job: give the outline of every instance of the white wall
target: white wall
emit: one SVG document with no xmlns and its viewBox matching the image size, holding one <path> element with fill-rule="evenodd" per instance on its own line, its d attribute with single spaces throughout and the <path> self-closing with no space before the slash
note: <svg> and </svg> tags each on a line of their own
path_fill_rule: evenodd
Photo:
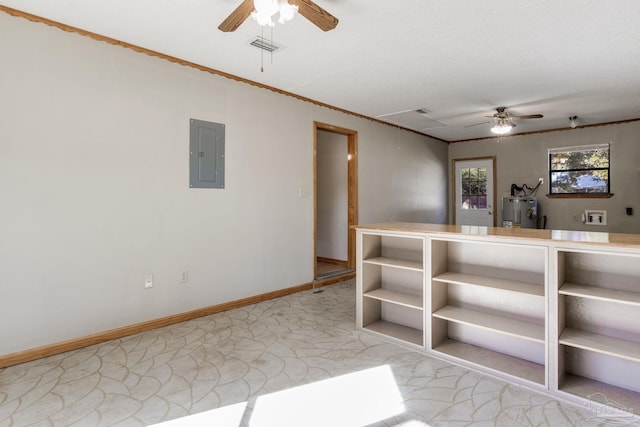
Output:
<svg viewBox="0 0 640 427">
<path fill-rule="evenodd" d="M 448 177 L 447 145 L 443 143 L 424 143 L 424 138 L 414 133 L 404 133 L 387 126 L 379 126 L 372 132 L 359 132 L 359 156 L 359 220 L 360 224 L 399 221 L 433 223 L 448 223 L 447 201 Z M 382 142 L 374 145 L 371 140 L 378 140 Z"/>
<path fill-rule="evenodd" d="M 348 151 L 348 140 L 347 136 L 320 130 L 317 131 L 316 162 L 317 234 L 317 256 L 327 258 L 346 261 L 348 257 L 348 241 L 347 237 L 348 229 L 348 167 L 347 155 Z"/>
<path fill-rule="evenodd" d="M 477 141 L 449 144 L 449 158 L 453 159 L 483 156 L 496 156 L 497 168 L 497 186 L 498 206 L 503 195 L 509 195 L 512 183 L 535 186 L 539 177 L 544 177 L 544 185 L 536 192 L 543 215 L 547 215 L 547 228 L 630 233 L 640 233 L 640 192 L 638 188 L 640 184 L 640 121 L 628 123 L 527 135 L 508 137 L 499 142 L 496 138 Z M 603 143 L 611 143 L 610 154 L 610 178 L 612 198 L 604 199 L 551 199 L 546 197 L 548 191 L 548 149 L 552 148 Z M 586 209 L 607 209 L 607 226 L 586 225 L 579 221 L 580 215 Z M 634 216 L 626 216 L 626 207 L 633 207 Z M 498 208 L 498 224 L 501 224 L 501 212 Z"/>
<path fill-rule="evenodd" d="M 443 143 L 282 95 L 36 23 L 0 14 L 0 56 L 2 63 L 0 86 L 0 296 L 0 355 L 313 281 L 313 198 L 299 196 L 299 188 L 310 196 L 313 183 L 313 120 L 359 131 L 360 222 L 416 220 L 446 222 L 446 185 L 447 147 Z M 190 117 L 226 124 L 226 189 L 188 189 L 188 141 Z M 155 287 L 143 289 L 143 274 L 154 274 Z M 189 270 L 189 284 L 178 284 L 179 272 Z M 288 128 L 281 128 L 279 119 L 286 110 Z"/>
</svg>

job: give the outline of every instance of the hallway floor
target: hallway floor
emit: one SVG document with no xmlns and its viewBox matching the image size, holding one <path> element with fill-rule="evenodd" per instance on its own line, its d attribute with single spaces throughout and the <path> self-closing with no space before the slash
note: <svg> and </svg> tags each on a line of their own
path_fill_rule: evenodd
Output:
<svg viewBox="0 0 640 427">
<path fill-rule="evenodd" d="M 316 263 L 317 279 L 319 279 L 336 276 L 342 274 L 352 271 L 341 265 L 321 261 L 317 261 Z"/>
</svg>

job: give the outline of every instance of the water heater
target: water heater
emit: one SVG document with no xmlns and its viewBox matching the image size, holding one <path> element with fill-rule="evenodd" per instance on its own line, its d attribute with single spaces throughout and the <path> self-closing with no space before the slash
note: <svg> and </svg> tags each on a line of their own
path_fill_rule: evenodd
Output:
<svg viewBox="0 0 640 427">
<path fill-rule="evenodd" d="M 502 227 L 525 228 L 538 228 L 538 213 L 537 198 L 530 196 L 510 196 L 502 198 Z"/>
</svg>

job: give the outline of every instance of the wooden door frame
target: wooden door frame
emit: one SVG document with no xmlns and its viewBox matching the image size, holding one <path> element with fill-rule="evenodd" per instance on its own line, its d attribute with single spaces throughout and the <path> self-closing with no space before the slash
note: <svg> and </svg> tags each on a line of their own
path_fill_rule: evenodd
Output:
<svg viewBox="0 0 640 427">
<path fill-rule="evenodd" d="M 497 181 L 496 176 L 497 171 L 496 164 L 496 156 L 486 156 L 484 157 L 476 157 L 452 159 L 451 167 L 452 207 L 452 225 L 456 225 L 456 206 L 457 202 L 456 195 L 456 163 L 459 162 L 469 161 L 486 160 L 492 161 L 493 165 L 493 214 L 493 227 L 496 227 L 497 213 L 496 211 L 497 207 L 496 203 L 497 199 L 497 192 L 496 185 Z"/>
<path fill-rule="evenodd" d="M 348 172 L 347 183 L 348 187 L 347 194 L 348 199 L 347 206 L 347 268 L 354 270 L 356 265 L 356 232 L 354 228 L 358 223 L 358 172 L 357 131 L 315 121 L 313 127 L 313 232 L 313 249 L 314 281 L 317 276 L 317 164 L 317 135 L 319 130 L 347 136 L 347 151 L 348 155 L 347 168 Z"/>
</svg>

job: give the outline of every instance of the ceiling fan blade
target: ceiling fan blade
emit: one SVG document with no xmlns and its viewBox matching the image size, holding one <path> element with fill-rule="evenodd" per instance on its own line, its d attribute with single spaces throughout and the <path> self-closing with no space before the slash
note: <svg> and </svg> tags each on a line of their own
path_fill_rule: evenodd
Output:
<svg viewBox="0 0 640 427">
<path fill-rule="evenodd" d="M 534 115 L 529 115 L 513 116 L 509 116 L 510 119 L 534 119 L 543 118 L 543 115 L 541 114 L 532 114 Z"/>
<path fill-rule="evenodd" d="M 322 30 L 327 31 L 334 29 L 338 25 L 339 20 L 322 8 L 310 0 L 290 0 L 289 3 L 298 6 L 298 13 L 300 14 Z"/>
<path fill-rule="evenodd" d="M 250 15 L 254 8 L 254 0 L 243 0 L 241 4 L 218 26 L 218 29 L 224 32 L 232 32 L 236 30 Z"/>
</svg>

